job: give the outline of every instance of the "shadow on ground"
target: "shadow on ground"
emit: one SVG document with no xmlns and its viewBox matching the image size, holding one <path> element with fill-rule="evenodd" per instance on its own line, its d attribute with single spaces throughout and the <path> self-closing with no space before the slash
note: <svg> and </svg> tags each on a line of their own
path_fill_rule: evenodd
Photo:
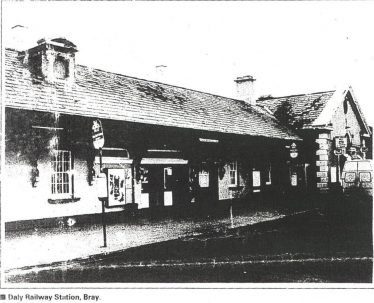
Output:
<svg viewBox="0 0 374 303">
<path fill-rule="evenodd" d="M 319 208 L 314 210 L 301 212 L 276 220 L 234 228 L 202 230 L 201 233 L 177 239 L 128 249 L 103 255 L 98 255 L 88 258 L 35 267 L 24 268 L 8 272 L 7 277 L 8 282 L 71 283 L 100 282 L 338 282 L 351 283 L 372 282 L 372 200 L 365 197 L 355 198 L 336 195 L 324 201 L 313 201 Z"/>
</svg>

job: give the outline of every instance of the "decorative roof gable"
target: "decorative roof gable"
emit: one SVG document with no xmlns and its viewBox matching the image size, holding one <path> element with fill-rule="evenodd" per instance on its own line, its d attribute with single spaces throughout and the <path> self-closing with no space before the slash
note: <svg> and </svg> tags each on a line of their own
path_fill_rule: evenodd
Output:
<svg viewBox="0 0 374 303">
<path fill-rule="evenodd" d="M 365 131 L 369 134 L 371 133 L 356 99 L 354 96 L 352 88 L 350 86 L 349 88 L 308 94 L 296 95 L 281 97 L 270 97 L 257 101 L 257 105 L 273 113 L 280 123 L 291 126 L 294 129 L 324 128 L 329 126 L 332 122 L 331 120 L 338 106 L 348 97 L 356 110 L 358 119 L 361 123 Z"/>
</svg>

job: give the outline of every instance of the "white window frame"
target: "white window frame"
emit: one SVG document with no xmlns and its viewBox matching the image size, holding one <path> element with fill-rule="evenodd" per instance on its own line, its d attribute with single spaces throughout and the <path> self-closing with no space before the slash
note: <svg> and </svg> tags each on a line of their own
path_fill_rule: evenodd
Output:
<svg viewBox="0 0 374 303">
<path fill-rule="evenodd" d="M 238 186 L 238 165 L 237 161 L 234 161 L 229 163 L 229 185 L 230 187 L 234 187 Z M 234 182 L 232 182 L 232 177 L 234 178 Z"/>
<path fill-rule="evenodd" d="M 54 150 L 51 161 L 51 171 L 50 175 L 51 189 L 51 196 L 54 198 L 71 198 L 73 193 L 73 183 L 72 158 L 71 151 L 63 150 Z M 68 177 L 68 182 L 64 182 L 62 176 L 62 182 L 56 183 L 57 175 L 66 173 Z M 64 156 L 63 158 L 64 153 L 68 153 L 69 157 L 68 156 L 68 161 L 64 161 Z M 67 190 L 64 190 L 64 184 L 67 184 L 68 186 Z M 65 171 L 64 164 L 67 163 L 67 168 Z M 59 192 L 59 184 L 61 187 L 61 192 Z M 61 154 L 60 161 L 58 155 Z M 61 163 L 61 167 L 59 169 L 59 163 Z"/>
</svg>

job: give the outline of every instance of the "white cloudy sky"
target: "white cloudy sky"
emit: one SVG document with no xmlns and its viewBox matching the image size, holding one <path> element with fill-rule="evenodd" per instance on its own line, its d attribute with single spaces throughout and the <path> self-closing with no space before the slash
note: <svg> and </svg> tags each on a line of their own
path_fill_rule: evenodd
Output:
<svg viewBox="0 0 374 303">
<path fill-rule="evenodd" d="M 33 42 L 42 37 L 63 36 L 78 45 L 77 61 L 82 64 L 141 78 L 154 79 L 154 67 L 161 64 L 168 66 L 164 77 L 168 83 L 231 97 L 235 97 L 234 77 L 250 74 L 257 79 L 255 88 L 257 96 L 268 94 L 277 96 L 329 90 L 346 83 L 351 84 L 370 124 L 374 126 L 374 116 L 369 112 L 373 110 L 374 94 L 372 88 L 374 81 L 374 1 L 358 2 L 351 1 L 315 2 L 144 2 L 3 2 L 3 43 L 10 45 L 12 36 L 11 26 L 20 24 L 28 27 L 27 39 Z"/>
</svg>

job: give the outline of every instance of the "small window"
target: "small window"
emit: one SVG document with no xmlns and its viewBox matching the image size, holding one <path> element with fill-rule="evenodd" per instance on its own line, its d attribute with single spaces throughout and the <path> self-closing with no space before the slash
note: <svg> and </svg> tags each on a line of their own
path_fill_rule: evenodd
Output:
<svg viewBox="0 0 374 303">
<path fill-rule="evenodd" d="M 358 170 L 361 171 L 371 171 L 372 169 L 369 161 L 364 161 L 356 163 L 358 164 Z"/>
<path fill-rule="evenodd" d="M 346 163 L 345 161 L 344 169 L 342 170 L 347 171 L 357 171 L 357 162 L 352 162 L 347 161 Z"/>
<path fill-rule="evenodd" d="M 235 161 L 236 162 L 231 162 L 229 165 L 229 172 L 230 182 L 230 186 L 237 186 L 238 184 L 238 177 L 237 166 L 237 162 Z"/>
<path fill-rule="evenodd" d="M 65 79 L 69 76 L 68 61 L 65 59 L 61 57 L 57 57 L 54 63 L 53 70 L 56 78 L 59 79 Z"/>
<path fill-rule="evenodd" d="M 72 194 L 72 186 L 73 188 L 72 179 L 72 173 L 71 152 L 67 151 L 55 150 L 52 156 L 52 161 L 51 166 L 52 164 L 51 183 L 51 192 L 53 196 L 70 197 Z"/>
</svg>

